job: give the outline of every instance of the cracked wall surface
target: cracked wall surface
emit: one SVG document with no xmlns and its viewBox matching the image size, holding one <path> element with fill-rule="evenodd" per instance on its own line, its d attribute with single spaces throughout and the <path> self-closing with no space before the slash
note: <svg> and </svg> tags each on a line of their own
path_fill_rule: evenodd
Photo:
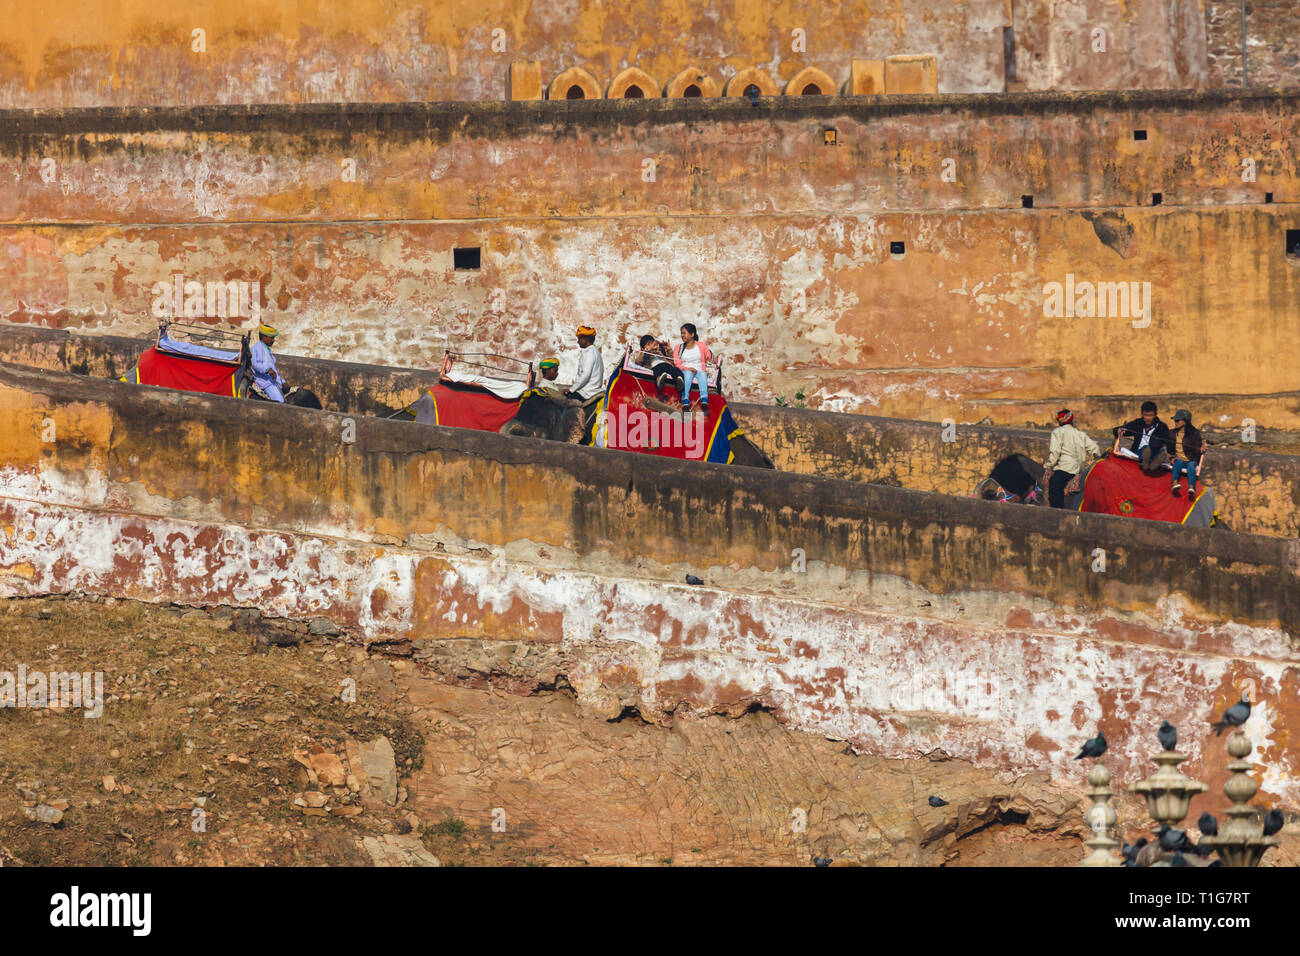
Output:
<svg viewBox="0 0 1300 956">
<path fill-rule="evenodd" d="M 15 425 L 3 439 L 0 581 L 7 596 L 81 590 L 200 605 L 247 603 L 283 617 L 329 616 L 363 639 L 422 662 L 449 680 L 573 688 L 582 713 L 611 720 L 632 709 L 653 723 L 763 707 L 788 726 L 845 740 L 859 751 L 899 756 L 942 750 L 977 765 L 1068 774 L 1077 743 L 1100 726 L 1109 738 L 1120 778 L 1137 773 L 1150 746 L 1152 712 L 1181 723 L 1201 774 L 1218 780 L 1226 757 L 1204 737 L 1210 710 L 1235 698 L 1243 682 L 1252 680 L 1262 702 L 1247 728 L 1261 750 L 1266 792 L 1292 802 L 1297 615 L 1294 541 L 1208 532 L 1011 508 L 891 488 L 722 466 L 685 466 L 639 456 L 432 427 L 364 419 L 351 446 L 337 437 L 342 415 L 233 403 L 8 366 L 0 368 L 0 412 Z M 1097 545 L 1110 555 L 1104 575 L 1088 567 Z M 40 440 L 47 417 L 60 433 L 55 443 Z M 793 548 L 806 549 L 806 571 L 791 562 Z M 686 572 L 704 577 L 704 587 L 679 584 Z"/>
<path fill-rule="evenodd" d="M 1202 422 L 1300 428 L 1295 385 L 1300 326 L 1291 320 L 1300 274 L 1286 245 L 1295 186 L 1293 95 L 1147 93 L 862 103 L 666 106 L 642 100 L 558 106 L 555 116 L 530 104 L 23 114 L 4 114 L 0 176 L 15 184 L 0 197 L 0 317 L 12 323 L 136 335 L 155 325 L 159 282 L 257 280 L 259 314 L 285 331 L 280 348 L 315 357 L 435 368 L 448 344 L 533 358 L 557 352 L 563 378 L 576 368 L 571 329 L 578 320 L 597 326 L 607 364 L 645 330 L 673 339 L 681 322 L 694 322 L 721 357 L 732 397 L 764 403 L 802 391 L 812 408 L 938 420 L 1041 421 L 1062 405 L 1116 412 L 1152 393 L 1191 406 Z M 1052 314 L 1046 305 L 1050 286 L 1106 285 L 1089 317 Z M 456 247 L 480 248 L 480 269 L 454 269 Z M 840 147 L 820 145 L 827 124 L 838 127 Z M 1242 156 L 1257 163 L 1257 178 L 1243 182 Z M 357 161 L 356 181 L 342 179 L 342 160 Z"/>
</svg>

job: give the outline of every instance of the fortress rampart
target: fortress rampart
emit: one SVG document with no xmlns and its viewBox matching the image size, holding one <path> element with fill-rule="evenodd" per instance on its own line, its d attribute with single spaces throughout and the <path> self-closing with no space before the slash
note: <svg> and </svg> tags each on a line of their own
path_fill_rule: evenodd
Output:
<svg viewBox="0 0 1300 956">
<path fill-rule="evenodd" d="M 762 705 L 786 723 L 892 756 L 942 750 L 984 765 L 1065 772 L 1074 743 L 1100 720 L 1123 775 L 1144 760 L 1150 728 L 1130 722 L 1129 709 L 1160 700 L 1162 714 L 1183 725 L 1203 775 L 1222 776 L 1220 748 L 1199 749 L 1206 700 L 1228 700 L 1243 680 L 1253 680 L 1269 714 L 1264 790 L 1293 802 L 1294 754 L 1286 746 L 1296 698 L 1295 637 L 1300 631 L 1296 542 L 1014 507 L 835 479 L 696 464 L 436 427 L 357 418 L 353 443 L 345 441 L 344 416 L 195 396 L 7 365 L 0 368 L 0 413 L 6 420 L 0 481 L 0 587 L 6 595 L 91 590 L 179 603 L 251 605 L 281 616 L 330 615 L 358 638 L 454 671 L 458 647 L 502 647 L 499 677 L 524 684 L 566 677 L 587 712 L 613 718 L 630 707 L 651 721 Z M 680 585 L 684 573 L 700 574 L 706 587 Z"/>
<path fill-rule="evenodd" d="M 948 442 L 942 423 L 895 419 L 733 402 L 732 407 L 749 437 L 772 458 L 779 471 L 858 481 L 961 496 L 968 494 L 1004 456 L 1023 453 L 1041 462 L 1047 455 L 1049 435 L 1043 431 L 972 425 L 955 426 Z M 1238 447 L 1214 448 L 1204 474 L 1217 491 L 1220 517 L 1233 531 L 1288 537 L 1300 535 L 1300 464 L 1294 456 Z M 434 372 L 285 356 L 279 359 L 288 379 L 316 391 L 327 408 L 345 413 L 382 417 L 412 401 L 437 378 Z M 133 365 L 148 340 L 109 336 L 85 336 L 34 328 L 12 328 L 0 343 L 0 361 L 103 378 L 119 378 Z M 1104 449 L 1109 441 L 1106 428 L 1086 426 Z M 1120 421 L 1133 410 L 1117 402 L 1108 421 Z"/>
</svg>

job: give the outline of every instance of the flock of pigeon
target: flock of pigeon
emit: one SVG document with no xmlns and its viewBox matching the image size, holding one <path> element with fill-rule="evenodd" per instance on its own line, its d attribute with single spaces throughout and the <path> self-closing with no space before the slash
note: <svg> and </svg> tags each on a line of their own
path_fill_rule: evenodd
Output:
<svg viewBox="0 0 1300 956">
<path fill-rule="evenodd" d="M 1216 849 L 1203 843 L 1195 844 L 1184 830 L 1162 825 L 1156 834 L 1157 840 L 1153 844 L 1143 837 L 1134 844 L 1124 844 L 1121 851 L 1124 858 L 1126 867 L 1149 866 L 1161 861 L 1167 862 L 1170 866 L 1223 866 L 1222 861 L 1200 862 Z M 1285 823 L 1281 810 L 1274 808 L 1264 817 L 1263 836 L 1268 837 L 1280 831 Z M 1203 837 L 1218 835 L 1218 820 L 1212 815 L 1204 811 L 1198 819 L 1197 826 Z"/>
<path fill-rule="evenodd" d="M 1220 721 L 1211 721 L 1211 726 L 1218 737 L 1227 727 L 1240 727 L 1248 720 L 1251 713 L 1251 705 L 1247 693 L 1243 692 L 1240 701 L 1226 709 Z M 1097 758 L 1104 754 L 1108 746 L 1103 733 L 1099 730 L 1097 737 L 1087 741 L 1075 759 Z M 1177 729 L 1165 719 L 1156 733 L 1163 750 L 1170 751 L 1175 749 L 1177 741 Z"/>
<path fill-rule="evenodd" d="M 1172 866 L 1223 866 L 1222 861 L 1204 862 L 1215 849 L 1202 843 L 1195 845 L 1185 831 L 1163 825 L 1156 833 L 1156 843 L 1142 838 L 1132 845 L 1124 844 L 1121 851 L 1127 867 L 1148 866 L 1158 862 L 1165 862 Z M 1210 722 L 1218 737 L 1226 728 L 1243 726 L 1251 715 L 1251 703 L 1244 691 L 1240 701 L 1227 708 L 1219 721 Z M 1096 737 L 1085 742 L 1075 760 L 1100 758 L 1106 751 L 1108 744 L 1100 728 Z M 1177 728 L 1165 719 L 1157 730 L 1157 737 L 1163 750 L 1173 751 L 1177 743 Z M 1275 808 L 1266 815 L 1263 827 L 1263 836 L 1272 836 L 1281 830 L 1284 823 L 1282 812 Z M 1218 820 L 1212 815 L 1203 811 L 1196 824 L 1203 837 L 1218 835 Z M 950 804 L 937 795 L 930 795 L 927 802 L 931 808 L 940 808 Z M 834 861 L 829 857 L 814 856 L 814 866 L 828 866 Z"/>
<path fill-rule="evenodd" d="M 1148 866 L 1164 861 L 1171 866 L 1222 866 L 1222 861 L 1201 862 L 1215 850 L 1203 842 L 1195 845 L 1185 831 L 1164 825 L 1157 831 L 1155 843 L 1142 838 L 1132 845 L 1124 844 L 1121 851 L 1127 867 Z M 1217 737 L 1228 727 L 1240 727 L 1248 720 L 1251 713 L 1251 703 L 1244 692 L 1239 702 L 1227 708 L 1219 721 L 1210 721 Z M 1084 744 L 1075 759 L 1097 758 L 1104 754 L 1108 745 L 1100 729 L 1097 736 Z M 1162 748 L 1167 751 L 1175 750 L 1177 742 L 1177 728 L 1164 719 L 1156 733 Z M 1282 812 L 1275 808 L 1266 815 L 1263 826 L 1263 836 L 1272 836 L 1281 830 L 1284 823 Z M 1218 835 L 1218 820 L 1212 815 L 1203 811 L 1196 824 L 1203 837 Z"/>
</svg>

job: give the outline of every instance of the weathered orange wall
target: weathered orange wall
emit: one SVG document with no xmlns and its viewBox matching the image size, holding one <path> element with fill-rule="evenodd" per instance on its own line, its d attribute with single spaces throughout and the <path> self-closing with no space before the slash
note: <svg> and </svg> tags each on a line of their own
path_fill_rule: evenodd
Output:
<svg viewBox="0 0 1300 956">
<path fill-rule="evenodd" d="M 686 66 L 698 65 L 721 81 L 748 67 L 759 65 L 783 82 L 807 66 L 820 67 L 842 85 L 853 58 L 880 59 L 893 54 L 939 54 L 939 92 L 1002 91 L 1005 83 L 1003 28 L 1013 26 L 1021 81 L 1029 89 L 1203 86 L 1207 75 L 1205 19 L 1196 0 L 1091 0 L 1086 5 L 1048 0 L 968 0 L 944 5 L 920 0 L 854 0 L 833 4 L 762 3 L 751 0 L 698 3 L 691 0 L 632 0 L 626 3 L 557 3 L 546 0 L 362 0 L 331 4 L 277 0 L 206 0 L 170 9 L 140 0 L 10 0 L 0 44 L 0 106 L 39 107 L 285 102 L 474 100 L 504 99 L 509 62 L 518 58 L 541 63 L 544 83 L 569 66 L 592 70 L 602 86 L 628 65 L 646 69 L 661 85 Z M 1087 32 L 1095 26 L 1108 30 L 1109 46 L 1104 54 L 1091 52 Z M 206 52 L 193 51 L 193 29 L 206 30 Z"/>
<path fill-rule="evenodd" d="M 1152 394 L 1191 408 L 1203 422 L 1298 427 L 1296 382 L 1300 369 L 1300 259 L 1284 254 L 1298 193 L 1294 154 L 1300 94 L 1098 94 L 765 104 L 688 101 L 203 111 L 4 114 L 0 175 L 18 182 L 0 198 L 0 318 L 76 329 L 139 333 L 153 326 L 151 285 L 178 272 L 201 279 L 257 278 L 286 352 L 383 364 L 436 366 L 447 341 L 532 357 L 560 351 L 563 377 L 572 373 L 571 327 L 593 323 L 611 363 L 627 340 L 648 330 L 673 338 L 680 323 L 693 320 L 724 357 L 735 397 L 764 402 L 803 389 L 813 407 L 938 420 L 1046 421 L 1060 405 L 1131 405 Z M 1072 275 L 1093 282 L 1151 282 L 1154 303 L 1148 328 L 1121 317 L 1045 317 L 1043 289 Z M 453 271 L 451 249 L 458 244 L 483 247 L 481 271 Z M 841 147 L 820 145 L 826 125 L 838 128 Z M 1255 159 L 1256 180 L 1242 180 L 1242 156 Z M 342 179 L 343 160 L 356 160 L 357 182 Z M 55 182 L 41 179 L 42 160 L 53 159 Z"/>
<path fill-rule="evenodd" d="M 591 69 L 603 87 L 616 72 L 632 64 L 648 71 L 662 84 L 693 62 L 721 78 L 758 63 L 786 80 L 807 65 L 819 65 L 844 81 L 851 58 L 951 50 L 952 60 L 940 74 L 944 90 L 990 90 L 1003 88 L 1002 46 L 1003 0 L 972 0 L 938 10 L 918 0 L 795 5 L 733 0 L 711 5 L 681 0 L 639 0 L 615 4 L 543 2 L 539 0 L 356 0 L 343 4 L 287 3 L 270 0 L 204 2 L 170 10 L 138 0 L 95 3 L 84 0 L 17 0 L 17 15 L 6 30 L 6 62 L 0 76 L 0 104 L 25 107 L 256 102 L 403 101 L 504 99 L 508 65 L 514 58 L 540 61 L 545 82 L 568 66 Z M 191 53 L 192 29 L 207 29 L 207 53 Z M 804 30 L 806 53 L 795 49 L 794 29 Z M 494 52 L 494 29 L 501 32 Z"/>
<path fill-rule="evenodd" d="M 1129 89 L 1202 87 L 1208 84 L 1207 21 L 1203 0 L 1177 0 L 1169 3 L 1140 0 L 1008 0 L 1015 34 L 1016 81 L 1008 86 L 1013 89 Z M 1260 35 L 1271 40 L 1284 36 L 1283 24 L 1270 24 Z"/>
<path fill-rule="evenodd" d="M 695 463 L 364 418 L 348 444 L 342 415 L 191 395 L 0 364 L 0 533 L 0 596 L 83 590 L 186 603 L 252 605 L 282 616 L 330 615 L 367 640 L 405 643 L 416 655 L 448 639 L 525 642 L 556 658 L 588 712 L 615 718 L 628 705 L 654 720 L 765 705 L 783 722 L 894 756 L 934 749 L 983 765 L 1073 773 L 1072 750 L 1099 725 L 1109 738 L 1119 779 L 1143 772 L 1159 717 L 1179 722 L 1197 773 L 1221 782 L 1225 755 L 1204 729 L 1210 711 L 1233 699 L 1249 677 L 1263 703 L 1251 727 L 1265 765 L 1264 792 L 1295 804 L 1296 639 L 1300 631 L 1295 542 L 979 502 L 823 478 Z M 1091 567 L 1098 547 L 1109 555 L 1104 573 Z M 687 572 L 706 579 L 703 588 L 680 583 Z"/>
</svg>

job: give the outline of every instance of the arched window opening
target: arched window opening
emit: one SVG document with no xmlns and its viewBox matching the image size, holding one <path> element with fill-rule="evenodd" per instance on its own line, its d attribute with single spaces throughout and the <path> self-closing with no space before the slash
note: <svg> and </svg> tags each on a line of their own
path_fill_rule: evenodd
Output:
<svg viewBox="0 0 1300 956">
<path fill-rule="evenodd" d="M 762 95 L 759 87 L 755 84 L 750 84 L 744 88 L 743 95 L 746 97 L 757 97 Z"/>
<path fill-rule="evenodd" d="M 695 98 L 702 97 L 702 92 L 699 86 L 691 84 L 684 90 L 682 96 L 688 98 Z"/>
<path fill-rule="evenodd" d="M 571 100 L 578 100 L 585 99 L 585 93 L 580 85 L 574 84 L 568 90 L 566 94 L 566 99 Z"/>
<path fill-rule="evenodd" d="M 624 98 L 644 98 L 645 94 L 639 86 L 633 84 L 627 88 L 624 94 Z"/>
<path fill-rule="evenodd" d="M 801 95 L 807 96 L 814 95 L 821 95 L 821 90 L 818 85 L 811 83 L 803 88 Z"/>
</svg>

